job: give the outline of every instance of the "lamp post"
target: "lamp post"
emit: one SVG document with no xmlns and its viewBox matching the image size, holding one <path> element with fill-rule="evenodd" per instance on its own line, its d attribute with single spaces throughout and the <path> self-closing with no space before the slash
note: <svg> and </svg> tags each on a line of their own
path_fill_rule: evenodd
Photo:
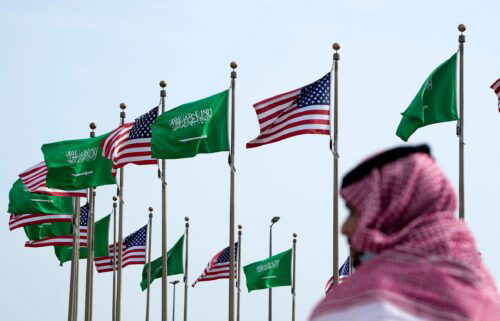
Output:
<svg viewBox="0 0 500 321">
<path fill-rule="evenodd" d="M 179 282 L 179 280 L 175 280 L 175 281 L 168 282 L 173 285 L 173 296 L 172 317 L 172 321 L 175 321 L 175 304 L 176 290 L 176 286 Z"/>
<path fill-rule="evenodd" d="M 273 256 L 272 255 L 272 228 L 274 224 L 278 222 L 280 218 L 279 216 L 276 216 L 271 219 L 271 224 L 269 228 L 269 257 Z M 272 288 L 270 288 L 268 289 L 269 293 L 268 310 L 268 320 L 271 321 L 272 321 Z"/>
</svg>

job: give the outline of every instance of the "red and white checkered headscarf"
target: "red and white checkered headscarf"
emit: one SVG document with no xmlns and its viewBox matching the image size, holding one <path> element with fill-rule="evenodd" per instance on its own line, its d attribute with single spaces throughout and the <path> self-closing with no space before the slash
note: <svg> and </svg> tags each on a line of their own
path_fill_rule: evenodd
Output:
<svg viewBox="0 0 500 321">
<path fill-rule="evenodd" d="M 359 251 L 376 253 L 375 257 L 360 266 L 353 275 L 331 290 L 312 312 L 311 320 L 358 305 L 378 301 L 387 301 L 416 316 L 431 320 L 500 320 L 500 298 L 490 274 L 484 267 L 472 236 L 462 221 L 458 220 L 454 214 L 456 207 L 456 198 L 451 184 L 429 154 L 424 152 L 413 152 L 371 169 L 346 185 L 345 178 L 341 194 L 347 204 L 359 212 L 358 224 L 351 240 L 352 246 Z"/>
</svg>

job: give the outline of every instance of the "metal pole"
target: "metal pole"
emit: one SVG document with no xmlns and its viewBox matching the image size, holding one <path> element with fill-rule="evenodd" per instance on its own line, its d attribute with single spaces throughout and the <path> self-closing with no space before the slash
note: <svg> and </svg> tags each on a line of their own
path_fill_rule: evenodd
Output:
<svg viewBox="0 0 500 321">
<path fill-rule="evenodd" d="M 118 198 L 115 196 L 113 196 L 113 244 L 113 259 L 112 263 L 113 267 L 113 283 L 112 304 L 112 321 L 116 321 L 116 255 L 117 251 L 116 246 L 116 212 L 117 204 L 116 202 Z"/>
<path fill-rule="evenodd" d="M 297 234 L 293 232 L 293 267 L 292 286 L 292 321 L 295 321 L 295 308 L 296 284 L 296 250 Z"/>
<path fill-rule="evenodd" d="M 117 277 L 116 312 L 116 321 L 121 321 L 121 299 L 122 277 L 122 256 L 123 234 L 123 209 L 124 203 L 123 196 L 124 174 L 124 167 L 119 168 L 119 188 L 118 192 L 119 200 L 119 209 L 118 232 L 118 256 Z M 120 124 L 123 125 L 125 120 L 125 112 L 126 106 L 123 102 L 120 105 L 121 110 L 120 115 Z"/>
<path fill-rule="evenodd" d="M 338 268 L 339 270 L 339 250 L 338 246 L 339 240 L 338 207 L 338 160 L 339 156 L 338 151 L 338 119 L 339 115 L 338 104 L 338 62 L 340 58 L 338 51 L 340 47 L 339 43 L 334 43 L 332 47 L 336 51 L 333 55 L 334 65 L 334 94 L 333 117 L 333 164 L 333 236 L 333 284 L 336 285 L 339 283 Z"/>
<path fill-rule="evenodd" d="M 165 159 L 161 159 L 161 173 L 162 195 L 162 321 L 167 321 L 168 305 L 168 289 L 167 254 L 168 250 L 167 243 L 167 203 L 166 196 L 167 198 L 166 171 L 166 163 Z M 166 82 L 162 80 L 159 85 L 162 88 L 160 92 L 161 102 L 161 109 L 163 114 L 165 112 Z"/>
<path fill-rule="evenodd" d="M 185 253 L 184 274 L 184 321 L 187 321 L 188 289 L 188 265 L 189 243 L 189 217 L 186 216 L 185 219 Z"/>
<path fill-rule="evenodd" d="M 175 303 L 176 287 L 177 283 L 179 283 L 179 280 L 175 280 L 175 281 L 170 282 L 173 286 L 173 300 L 172 321 L 175 321 Z"/>
<path fill-rule="evenodd" d="M 153 208 L 149 206 L 149 210 L 148 231 L 148 255 L 147 282 L 147 294 L 146 315 L 146 321 L 149 321 L 150 299 L 150 294 L 151 272 L 151 263 L 152 233 L 152 226 Z"/>
<path fill-rule="evenodd" d="M 229 312 L 228 321 L 234 321 L 234 293 L 235 281 L 234 274 L 235 253 L 234 242 L 235 234 L 234 236 L 235 224 L 235 198 L 234 200 L 235 192 L 235 81 L 237 77 L 237 73 L 235 70 L 238 66 L 236 62 L 232 61 L 230 64 L 232 71 L 230 75 L 231 79 L 231 145 L 229 158 L 230 170 L 230 206 L 229 229 L 230 268 L 229 279 L 229 301 L 228 314 Z"/>
<path fill-rule="evenodd" d="M 93 192 L 93 201 L 92 205 L 93 221 L 92 234 L 93 232 L 92 245 L 92 254 L 94 258 L 95 238 L 95 214 L 96 194 L 96 187 L 92 188 Z M 89 309 L 90 313 L 90 317 L 92 320 L 93 312 L 93 282 L 94 268 L 93 264 L 91 270 L 91 274 L 90 295 L 90 307 Z"/>
<path fill-rule="evenodd" d="M 241 277 L 241 255 L 242 247 L 241 243 L 242 229 L 242 225 L 238 225 L 238 240 L 237 261 L 237 275 L 236 273 L 237 278 L 237 282 L 236 286 L 237 290 L 237 308 L 236 313 L 237 317 L 237 321 L 240 321 L 240 303 L 241 289 L 240 285 Z"/>
<path fill-rule="evenodd" d="M 79 253 L 79 238 L 80 216 L 80 197 L 73 197 L 74 210 L 72 222 L 73 243 L 73 247 L 71 265 L 70 288 L 69 294 L 68 317 L 68 321 L 76 321 L 77 316 L 78 290 L 78 275 Z"/>
<path fill-rule="evenodd" d="M 268 320 L 271 321 L 272 321 L 272 288 L 269 288 L 268 291 Z M 270 225 L 269 230 L 269 257 L 273 256 L 272 255 L 272 227 L 274 223 Z"/>
<path fill-rule="evenodd" d="M 461 24 L 457 27 L 461 34 L 460 34 L 458 39 L 460 59 L 459 61 L 460 65 L 459 78 L 460 76 L 459 83 L 459 218 L 465 220 L 465 207 L 464 203 L 465 199 L 464 182 L 464 117 L 464 51 L 465 35 L 462 34 L 466 29 L 465 25 Z"/>
<path fill-rule="evenodd" d="M 94 204 L 95 202 L 94 198 L 95 194 L 93 186 L 88 189 L 89 200 L 88 205 L 88 221 L 87 244 L 86 286 L 85 299 L 85 321 L 92 321 L 92 307 L 93 275 L 93 266 L 94 256 L 93 254 L 94 242 L 95 208 Z M 90 138 L 94 138 L 96 125 L 92 122 L 89 126 L 91 130 L 90 134 Z"/>
</svg>

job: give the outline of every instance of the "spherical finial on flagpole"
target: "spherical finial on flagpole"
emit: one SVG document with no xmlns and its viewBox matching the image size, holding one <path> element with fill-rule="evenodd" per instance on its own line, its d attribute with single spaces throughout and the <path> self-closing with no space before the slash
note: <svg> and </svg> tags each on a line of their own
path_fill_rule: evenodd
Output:
<svg viewBox="0 0 500 321">
<path fill-rule="evenodd" d="M 187 216 L 183 219 L 187 222 L 189 221 L 189 217 Z"/>
<path fill-rule="evenodd" d="M 120 103 L 120 107 L 119 105 L 120 109 L 125 110 L 127 106 L 126 105 L 125 103 Z"/>
<path fill-rule="evenodd" d="M 293 237 L 296 238 L 297 236 L 297 234 L 295 233 L 293 233 Z"/>
<path fill-rule="evenodd" d="M 230 66 L 233 70 L 237 68 L 238 66 L 238 64 L 234 61 L 233 60 L 230 64 Z"/>
<path fill-rule="evenodd" d="M 332 48 L 336 51 L 337 51 L 341 48 L 340 47 L 339 43 L 335 42 L 332 46 Z"/>
<path fill-rule="evenodd" d="M 112 198 L 115 203 L 117 200 L 117 196 L 113 196 Z"/>
<path fill-rule="evenodd" d="M 151 207 L 147 208 L 149 209 L 149 218 L 152 218 L 153 217 L 153 213 L 151 212 L 153 212 L 153 208 Z"/>
<path fill-rule="evenodd" d="M 458 30 L 462 33 L 466 31 L 466 26 L 463 24 L 459 24 L 458 26 Z"/>
<path fill-rule="evenodd" d="M 241 230 L 242 229 L 242 225 L 238 225 L 238 229 Z"/>
<path fill-rule="evenodd" d="M 92 121 L 89 125 L 89 126 L 91 130 L 95 130 L 96 128 L 96 124 L 93 122 Z"/>
<path fill-rule="evenodd" d="M 164 80 L 161 80 L 159 84 L 161 88 L 165 88 L 167 84 Z"/>
</svg>

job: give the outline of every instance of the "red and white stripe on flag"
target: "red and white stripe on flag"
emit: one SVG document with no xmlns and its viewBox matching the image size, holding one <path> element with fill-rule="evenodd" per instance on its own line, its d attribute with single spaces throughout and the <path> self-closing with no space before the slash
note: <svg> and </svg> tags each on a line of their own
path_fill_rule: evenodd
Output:
<svg viewBox="0 0 500 321">
<path fill-rule="evenodd" d="M 146 262 L 146 246 L 133 246 L 129 248 L 125 248 L 125 243 L 123 246 L 122 264 L 122 268 L 123 268 L 129 265 L 144 265 Z M 109 247 L 109 256 L 100 257 L 95 259 L 95 265 L 98 272 L 101 273 L 113 271 L 114 247 L 112 243 Z M 118 250 L 116 256 L 116 260 L 118 260 Z"/>
<path fill-rule="evenodd" d="M 493 90 L 497 96 L 498 100 L 498 110 L 500 113 L 500 78 L 489 87 L 493 89 Z"/>
<path fill-rule="evenodd" d="M 246 148 L 252 148 L 279 141 L 291 137 L 304 134 L 317 134 L 330 135 L 330 73 L 319 80 L 307 86 L 275 96 L 259 102 L 253 105 L 260 125 L 260 133 L 257 138 L 247 143 Z"/>
<path fill-rule="evenodd" d="M 61 222 L 67 222 L 71 223 L 72 219 L 72 214 L 11 214 L 9 220 L 9 228 L 11 231 L 15 229 L 27 226 L 46 223 Z"/>
<path fill-rule="evenodd" d="M 56 196 L 64 196 L 87 197 L 86 190 L 77 190 L 71 191 L 48 188 L 46 184 L 47 167 L 44 161 L 31 167 L 23 172 L 19 174 L 19 176 L 23 183 L 27 188 L 29 192 L 34 193 L 44 194 Z"/>
<path fill-rule="evenodd" d="M 59 236 L 49 237 L 38 240 L 30 240 L 25 243 L 25 247 L 30 247 L 34 248 L 38 247 L 55 246 L 73 246 L 73 235 L 69 234 L 70 235 L 65 235 Z M 79 242 L 81 247 L 87 247 L 87 226 L 82 226 L 84 227 L 80 227 L 80 235 Z"/>
</svg>

